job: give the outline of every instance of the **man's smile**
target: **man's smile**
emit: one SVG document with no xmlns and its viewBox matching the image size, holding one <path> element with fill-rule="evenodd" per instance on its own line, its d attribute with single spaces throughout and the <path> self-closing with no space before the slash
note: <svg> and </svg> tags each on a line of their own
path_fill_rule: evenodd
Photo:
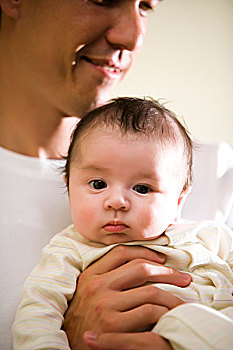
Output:
<svg viewBox="0 0 233 350">
<path fill-rule="evenodd" d="M 80 58 L 96 66 L 101 67 L 112 73 L 119 74 L 121 73 L 121 70 L 119 65 L 115 64 L 112 62 L 108 60 L 104 59 L 93 59 L 86 56 L 83 56 Z"/>
</svg>

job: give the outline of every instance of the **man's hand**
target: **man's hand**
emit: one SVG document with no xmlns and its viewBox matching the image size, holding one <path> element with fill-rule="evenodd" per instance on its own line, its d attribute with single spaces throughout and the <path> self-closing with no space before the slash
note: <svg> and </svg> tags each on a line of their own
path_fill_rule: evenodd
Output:
<svg viewBox="0 0 233 350">
<path fill-rule="evenodd" d="M 157 322 L 161 316 L 169 310 L 183 303 L 180 299 L 171 294 L 151 285 L 145 285 L 146 282 L 168 283 L 182 287 L 187 286 L 191 281 L 191 277 L 176 270 L 161 265 L 166 261 L 164 256 L 146 248 L 137 246 L 117 246 L 107 254 L 83 272 L 79 278 L 77 290 L 75 295 L 65 316 L 64 327 L 69 340 L 70 346 L 73 350 L 78 349 L 84 350 L 89 348 L 84 344 L 83 337 L 85 331 L 90 330 L 99 334 L 116 332 L 121 333 L 133 332 L 146 327 Z"/>
<path fill-rule="evenodd" d="M 139 333 L 108 333 L 97 336 L 97 334 L 92 332 L 88 331 L 84 333 L 84 339 L 89 348 L 95 350 L 133 350 L 171 350 L 173 349 L 169 343 L 169 342 L 164 339 L 160 336 L 156 334 L 151 332 Z"/>
</svg>

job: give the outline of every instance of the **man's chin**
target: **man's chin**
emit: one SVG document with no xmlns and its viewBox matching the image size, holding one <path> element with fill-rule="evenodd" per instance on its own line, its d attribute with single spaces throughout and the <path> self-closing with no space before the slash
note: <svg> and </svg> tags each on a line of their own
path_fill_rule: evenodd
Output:
<svg viewBox="0 0 233 350">
<path fill-rule="evenodd" d="M 98 107 L 99 107 L 109 101 L 111 97 L 111 91 L 109 92 L 100 94 L 97 96 L 95 96 L 91 99 L 86 99 L 82 104 L 78 104 L 77 107 L 77 114 L 81 119 L 87 113 L 92 110 Z"/>
</svg>

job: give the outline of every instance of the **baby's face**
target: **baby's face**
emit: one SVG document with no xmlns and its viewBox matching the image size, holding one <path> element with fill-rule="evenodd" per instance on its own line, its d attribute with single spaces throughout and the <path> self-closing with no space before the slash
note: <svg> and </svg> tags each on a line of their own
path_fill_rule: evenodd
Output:
<svg viewBox="0 0 233 350">
<path fill-rule="evenodd" d="M 71 211 L 73 222 L 78 232 L 90 240 L 110 245 L 116 243 L 143 240 L 149 240 L 157 237 L 162 234 L 169 225 L 175 221 L 181 197 L 182 186 L 180 177 L 177 175 L 182 167 L 182 151 L 177 148 L 163 147 L 152 138 L 151 140 L 140 134 L 136 140 L 135 135 L 122 136 L 118 130 L 103 130 L 99 128 L 81 139 L 78 160 L 74 160 L 71 166 L 69 188 Z"/>
</svg>

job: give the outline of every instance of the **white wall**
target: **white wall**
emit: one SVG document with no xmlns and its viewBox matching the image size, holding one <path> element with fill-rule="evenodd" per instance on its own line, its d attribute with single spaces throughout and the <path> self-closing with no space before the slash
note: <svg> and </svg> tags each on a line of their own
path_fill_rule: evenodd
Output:
<svg viewBox="0 0 233 350">
<path fill-rule="evenodd" d="M 172 109 L 179 115 L 184 118 L 189 129 L 195 137 L 212 141 L 224 140 L 233 145 L 233 0 L 165 0 L 160 3 L 155 11 L 151 16 L 147 35 L 143 50 L 137 60 L 136 64 L 127 77 L 113 96 L 140 96 L 149 95 L 155 98 L 166 98 L 169 102 L 168 107 Z"/>
</svg>

